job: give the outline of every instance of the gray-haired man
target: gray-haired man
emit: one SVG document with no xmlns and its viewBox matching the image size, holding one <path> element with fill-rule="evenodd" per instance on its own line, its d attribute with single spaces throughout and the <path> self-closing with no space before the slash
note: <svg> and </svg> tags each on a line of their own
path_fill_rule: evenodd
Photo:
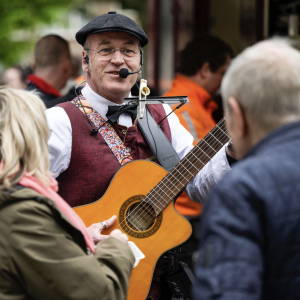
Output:
<svg viewBox="0 0 300 300">
<path fill-rule="evenodd" d="M 300 299 L 299 281 L 300 277 L 300 176 L 300 53 L 282 40 L 272 40 L 262 42 L 247 49 L 233 61 L 225 76 L 221 87 L 227 121 L 228 131 L 232 138 L 237 156 L 241 159 L 225 177 L 215 187 L 208 198 L 204 209 L 201 236 L 200 254 L 196 272 L 197 281 L 194 290 L 194 299 L 245 299 L 249 300 L 266 299 L 278 300 Z"/>
</svg>

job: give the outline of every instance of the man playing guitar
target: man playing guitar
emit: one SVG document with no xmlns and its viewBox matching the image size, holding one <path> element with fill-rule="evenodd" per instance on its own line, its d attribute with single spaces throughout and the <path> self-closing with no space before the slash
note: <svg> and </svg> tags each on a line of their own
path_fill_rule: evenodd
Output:
<svg viewBox="0 0 300 300">
<path fill-rule="evenodd" d="M 113 177 L 123 164 L 129 161 L 142 159 L 155 161 L 154 155 L 138 128 L 136 115 L 129 111 L 122 111 L 113 123 L 110 119 L 116 113 L 110 114 L 111 106 L 117 106 L 121 112 L 125 98 L 130 96 L 131 87 L 135 84 L 142 67 L 142 49 L 148 42 L 148 38 L 142 29 L 130 19 L 115 12 L 111 12 L 99 16 L 90 22 L 77 32 L 76 36 L 77 42 L 83 46 L 82 57 L 82 67 L 86 75 L 86 84 L 80 95 L 71 102 L 61 104 L 46 111 L 47 118 L 50 131 L 49 145 L 51 169 L 59 183 L 59 194 L 73 207 L 88 204 L 97 200 L 103 196 Z M 202 202 L 209 188 L 230 168 L 226 156 L 224 147 L 216 155 L 196 176 L 187 186 L 187 192 L 193 201 Z M 170 114 L 160 125 L 164 133 L 181 159 L 193 148 L 193 138 L 181 124 L 175 114 Z M 148 105 L 152 116 L 157 123 L 166 117 L 171 111 L 170 107 L 165 104 Z M 102 239 L 100 232 L 107 224 L 111 225 L 115 220 L 115 216 L 110 220 L 94 224 L 88 228 L 95 242 Z M 128 69 L 130 77 L 122 78 L 118 74 L 122 68 Z"/>
</svg>

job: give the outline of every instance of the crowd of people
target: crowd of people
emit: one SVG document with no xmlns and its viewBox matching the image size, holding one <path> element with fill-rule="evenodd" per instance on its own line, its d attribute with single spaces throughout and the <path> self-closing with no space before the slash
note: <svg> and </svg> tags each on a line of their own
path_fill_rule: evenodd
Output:
<svg viewBox="0 0 300 300">
<path fill-rule="evenodd" d="M 0 88 L 0 225 L 2 236 L 0 243 L 0 299 L 127 299 L 135 257 L 129 245 L 130 234 L 115 228 L 107 236 L 101 232 L 114 226 L 118 216 L 86 226 L 72 208 L 93 203 L 104 195 L 115 175 L 124 164 L 141 159 L 159 163 L 156 156 L 140 126 L 136 107 L 124 105 L 124 98 L 129 97 L 142 67 L 143 49 L 148 43 L 148 36 L 134 21 L 115 12 L 109 12 L 92 20 L 76 33 L 76 40 L 82 47 L 82 67 L 85 77 L 85 84 L 76 90 L 72 88 L 64 97 L 60 93 L 74 69 L 67 41 L 56 35 L 43 36 L 37 43 L 35 48 L 33 72 L 24 79 L 23 73 L 16 67 L 10 71 L 22 73 L 19 83 Z M 206 134 L 210 134 L 214 144 L 221 144 L 221 138 L 208 133 L 216 126 L 230 140 L 216 153 L 210 144 L 202 146 L 199 156 L 206 158 L 206 164 L 199 170 L 192 164 L 199 172 L 185 187 L 185 192 L 177 201 L 176 209 L 189 220 L 196 232 L 182 247 L 189 253 L 189 264 L 193 264 L 192 255 L 198 249 L 193 288 L 193 299 L 246 299 L 296 300 L 300 298 L 299 280 L 300 276 L 300 212 L 299 130 L 300 124 L 300 53 L 285 39 L 266 40 L 248 48 L 234 58 L 231 48 L 217 37 L 204 35 L 195 37 L 181 53 L 178 72 L 166 96 L 189 95 L 190 103 L 174 113 L 168 104 L 147 104 L 145 114 L 159 124 L 168 145 L 179 159 L 183 159 Z M 216 124 L 211 113 L 218 107 L 212 98 L 220 87 L 223 100 L 227 131 Z M 163 300 L 158 278 L 164 272 L 159 263 L 153 277 L 156 283 L 149 286 L 149 300 Z M 123 68 L 136 73 L 123 78 L 118 75 Z M 153 140 L 160 138 L 152 133 Z"/>
</svg>

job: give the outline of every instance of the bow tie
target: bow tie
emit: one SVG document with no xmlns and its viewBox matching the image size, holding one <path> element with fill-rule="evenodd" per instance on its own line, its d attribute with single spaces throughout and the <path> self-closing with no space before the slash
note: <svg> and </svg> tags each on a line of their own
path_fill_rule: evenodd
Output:
<svg viewBox="0 0 300 300">
<path fill-rule="evenodd" d="M 129 115 L 135 120 L 137 116 L 137 106 L 135 105 L 125 105 L 121 106 L 108 106 L 108 110 L 106 116 L 111 122 L 112 123 L 116 122 L 121 114 L 125 113 Z"/>
</svg>

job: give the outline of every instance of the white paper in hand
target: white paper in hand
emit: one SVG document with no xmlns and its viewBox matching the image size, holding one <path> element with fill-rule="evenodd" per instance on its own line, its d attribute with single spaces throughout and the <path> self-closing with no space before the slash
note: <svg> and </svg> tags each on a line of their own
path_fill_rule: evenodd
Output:
<svg viewBox="0 0 300 300">
<path fill-rule="evenodd" d="M 135 258 L 135 262 L 133 268 L 135 268 L 138 264 L 141 259 L 145 258 L 145 256 L 141 251 L 136 245 L 134 242 L 130 241 L 128 241 L 128 244 L 133 253 Z"/>
</svg>

